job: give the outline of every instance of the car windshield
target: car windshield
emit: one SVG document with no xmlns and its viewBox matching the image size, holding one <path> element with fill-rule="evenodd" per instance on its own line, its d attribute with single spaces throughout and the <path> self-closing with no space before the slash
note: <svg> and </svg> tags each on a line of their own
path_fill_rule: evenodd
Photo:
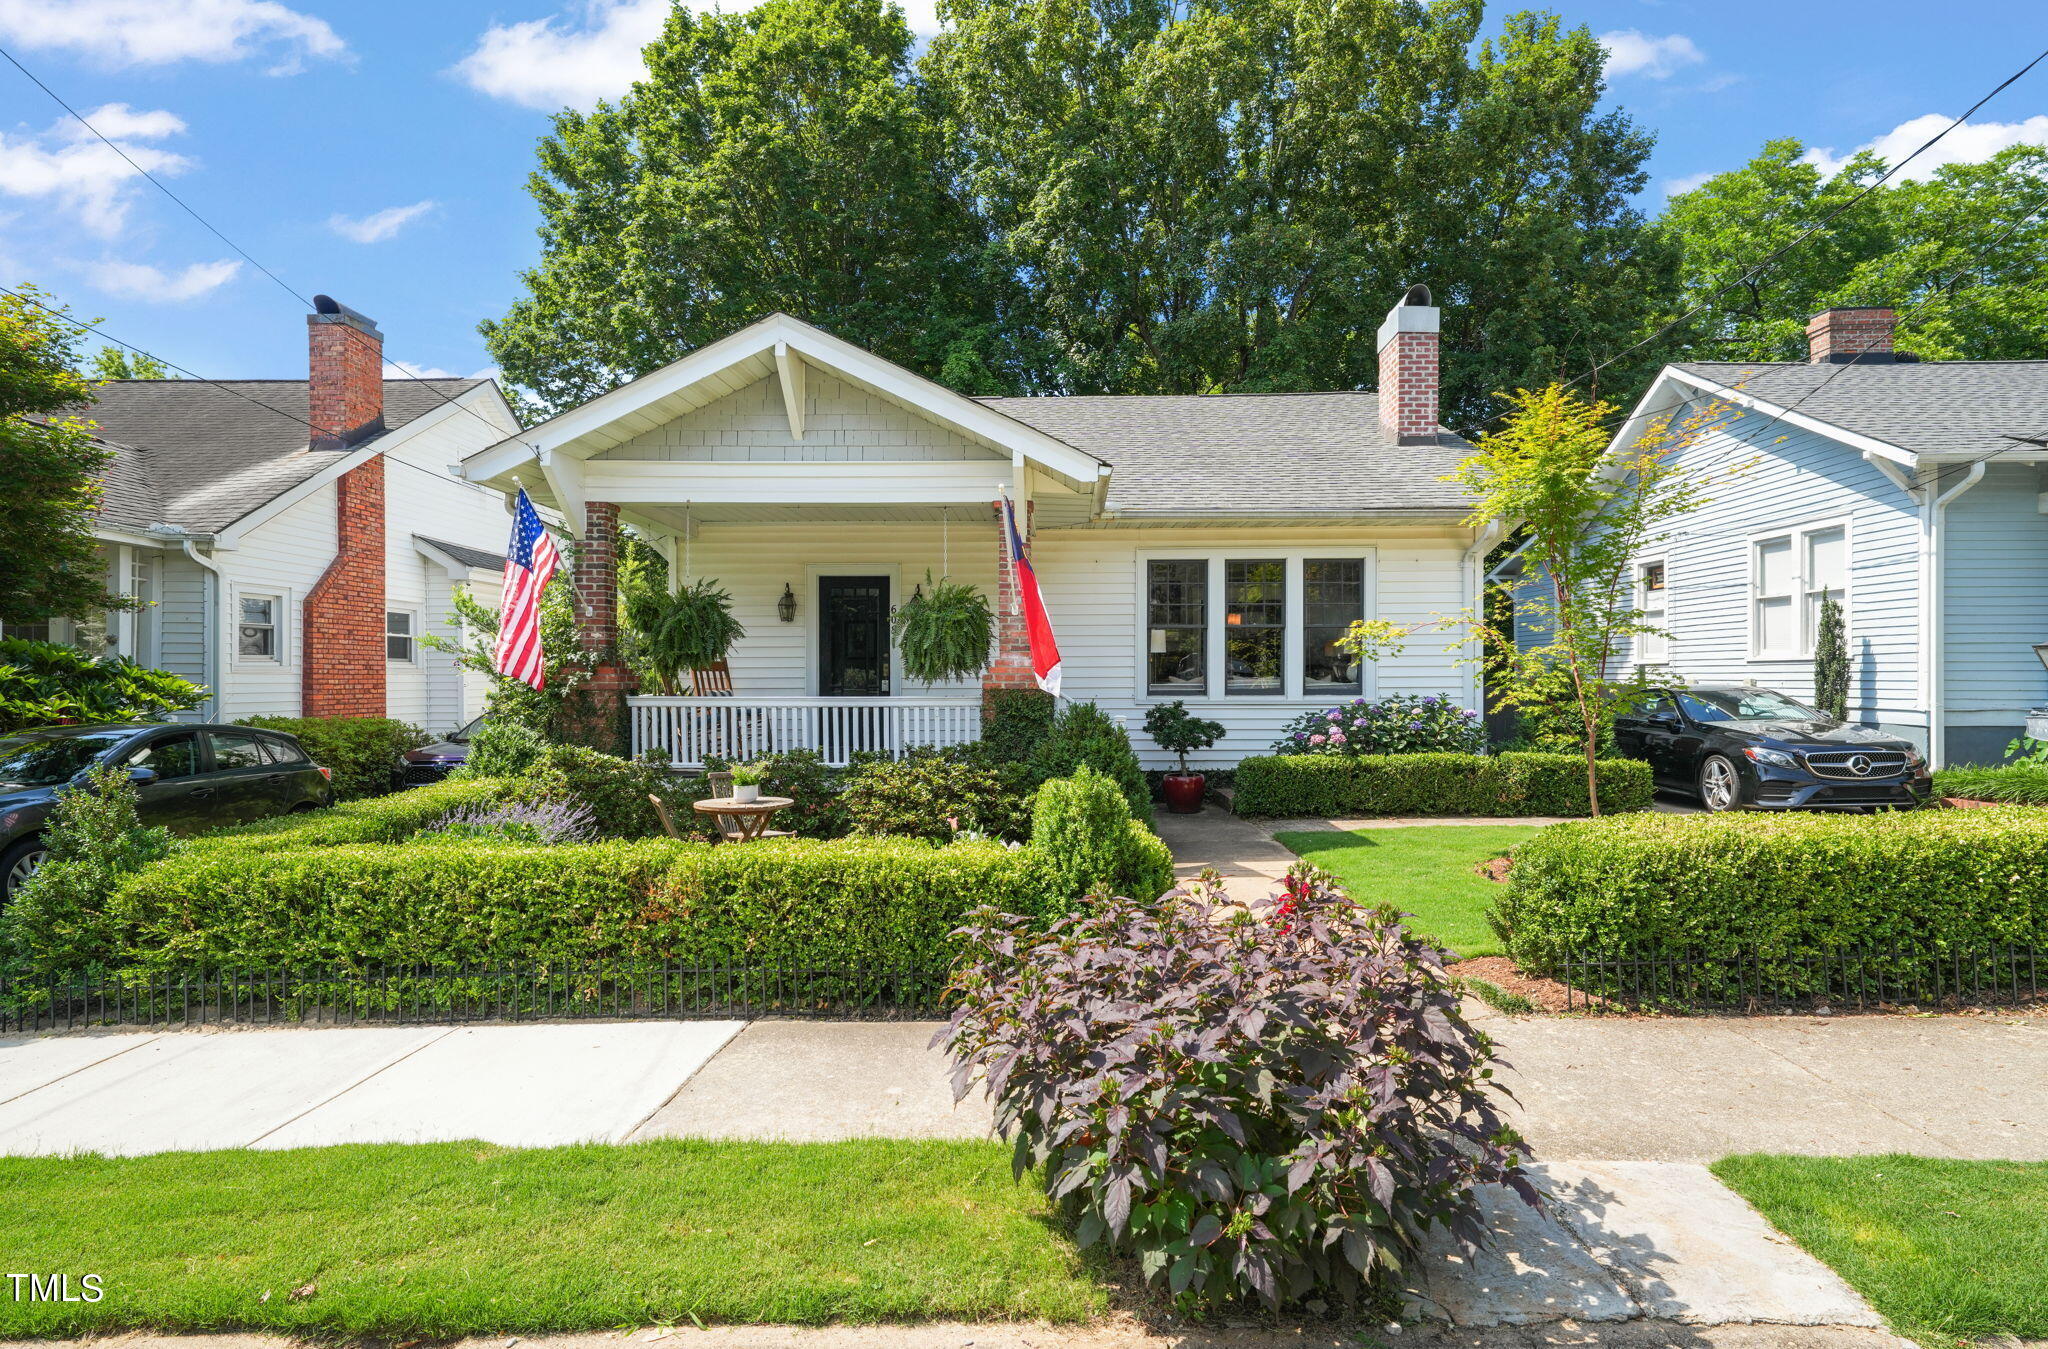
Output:
<svg viewBox="0 0 2048 1349">
<path fill-rule="evenodd" d="M 71 735 L 17 735 L 0 738 L 0 785 L 15 787 L 55 786 L 63 784 L 103 753 L 129 738 L 134 732 L 123 730 Z"/>
<path fill-rule="evenodd" d="M 451 734 L 448 738 L 450 742 L 457 744 L 469 744 L 480 728 L 484 719 L 478 717 Z"/>
<path fill-rule="evenodd" d="M 1680 705 L 1688 716 L 1697 722 L 1796 720 L 1826 720 L 1819 712 L 1770 689 L 1709 689 L 1685 691 L 1678 694 Z"/>
</svg>

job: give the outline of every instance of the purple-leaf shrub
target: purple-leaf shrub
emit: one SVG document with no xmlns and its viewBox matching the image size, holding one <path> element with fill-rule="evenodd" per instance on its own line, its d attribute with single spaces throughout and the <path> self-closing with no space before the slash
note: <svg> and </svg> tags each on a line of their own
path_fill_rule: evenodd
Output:
<svg viewBox="0 0 2048 1349">
<path fill-rule="evenodd" d="M 1015 1136 L 1015 1169 L 1042 1166 L 1049 1193 L 1078 1212 L 1077 1240 L 1135 1253 L 1146 1277 L 1190 1305 L 1253 1294 L 1272 1307 L 1315 1293 L 1350 1300 L 1402 1266 L 1420 1230 L 1437 1223 L 1470 1247 L 1484 1236 L 1474 1187 L 1504 1182 L 1533 1205 L 1539 1198 L 1522 1172 L 1523 1144 L 1499 1117 L 1488 1091 L 1493 1044 L 1465 1022 L 1439 950 L 1413 936 L 1393 912 L 1352 904 L 1328 874 L 1298 863 L 1268 905 L 1229 904 L 1211 875 L 1152 902 L 1103 897 L 1049 926 L 983 909 L 962 932 L 968 948 L 951 986 L 959 1005 L 935 1040 L 953 1055 L 956 1100 L 980 1077 L 995 1103 L 998 1128 Z"/>
<path fill-rule="evenodd" d="M 1475 709 L 1459 707 L 1449 696 L 1394 694 L 1377 699 L 1355 698 L 1333 707 L 1305 713 L 1286 726 L 1272 748 L 1275 753 L 1351 756 L 1442 752 L 1449 753 L 1482 753 L 1486 740 L 1483 719 Z"/>
</svg>

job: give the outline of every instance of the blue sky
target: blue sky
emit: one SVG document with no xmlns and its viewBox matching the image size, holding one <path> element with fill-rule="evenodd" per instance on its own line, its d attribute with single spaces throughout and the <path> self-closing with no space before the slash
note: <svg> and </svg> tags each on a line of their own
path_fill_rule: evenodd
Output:
<svg viewBox="0 0 2048 1349">
<path fill-rule="evenodd" d="M 504 310 L 538 248 L 525 180 L 549 109 L 621 91 L 669 0 L 350 0 L 0 0 L 0 43 L 257 259 L 304 293 L 328 292 L 379 320 L 390 357 L 419 369 L 469 375 L 489 365 L 475 323 Z M 1590 0 L 1558 6 L 1565 18 L 1605 36 L 1613 53 L 1611 97 L 1659 135 L 1646 206 L 1654 209 L 1671 187 L 1744 162 L 1769 137 L 1790 135 L 1842 157 L 1861 145 L 1916 145 L 2048 43 L 2048 14 L 2037 0 L 1968 0 L 1943 6 L 1878 0 L 1852 5 L 1801 0 Z M 0 63 L 0 281 L 39 283 L 118 336 L 213 378 L 304 375 L 303 307 L 128 170 L 12 68 Z M 2048 63 L 1937 147 L 1943 157 L 1977 159 L 2015 142 L 2048 143 Z M 916 0 L 912 25 L 929 32 L 932 0 Z"/>
</svg>

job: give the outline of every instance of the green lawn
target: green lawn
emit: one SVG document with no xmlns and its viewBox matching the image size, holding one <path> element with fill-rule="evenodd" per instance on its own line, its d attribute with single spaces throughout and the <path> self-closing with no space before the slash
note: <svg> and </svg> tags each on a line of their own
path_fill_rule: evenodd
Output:
<svg viewBox="0 0 2048 1349">
<path fill-rule="evenodd" d="M 11 1272 L 101 1277 L 106 1297 L 95 1304 L 0 1299 L 0 1338 L 52 1337 L 136 1327 L 195 1332 L 242 1327 L 306 1333 L 430 1337 L 606 1329 L 647 1323 L 786 1322 L 1090 1317 L 1106 1306 L 1104 1288 L 1055 1222 L 1033 1177 L 1012 1181 L 1008 1148 L 994 1143 L 869 1141 L 805 1145 L 666 1141 L 519 1151 L 474 1143 L 169 1154 L 138 1158 L 0 1158 L 0 1244 Z"/>
<path fill-rule="evenodd" d="M 1900 1331 L 1928 1345 L 2003 1336 L 2048 1339 L 2048 1163 L 1960 1161 L 1903 1156 L 1829 1158 L 1744 1154 L 1715 1164 L 1713 1171 L 1808 1251 L 1834 1268 Z"/>
<path fill-rule="evenodd" d="M 1438 825 L 1350 831 L 1284 831 L 1276 836 L 1284 846 L 1338 876 L 1355 900 L 1391 903 L 1413 916 L 1410 926 L 1466 958 L 1503 954 L 1504 949 L 1483 918 L 1500 885 L 1477 873 L 1476 867 L 1534 835 L 1542 825 Z"/>
</svg>

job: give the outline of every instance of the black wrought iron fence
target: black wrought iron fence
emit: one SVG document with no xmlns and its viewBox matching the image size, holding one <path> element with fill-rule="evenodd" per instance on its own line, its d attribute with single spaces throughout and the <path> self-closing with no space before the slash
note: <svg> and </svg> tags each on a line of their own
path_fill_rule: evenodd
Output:
<svg viewBox="0 0 2048 1349">
<path fill-rule="evenodd" d="M 1675 1010 L 1770 1009 L 1797 1006 L 1865 1010 L 1911 1005 L 1929 1007 L 2027 1003 L 2043 999 L 2048 952 L 2026 947 L 1967 950 L 1862 949 L 1784 954 L 1748 953 L 1721 955 L 1692 952 L 1628 950 L 1617 953 L 1566 950 L 1542 969 L 1565 985 L 1567 1005 L 1574 1009 L 1613 1006 Z"/>
<path fill-rule="evenodd" d="M 0 1034 L 104 1026 L 294 1025 L 321 1026 L 512 1020 L 607 1019 L 714 1019 L 771 1016 L 895 1019 L 935 1015 L 945 983 L 928 971 L 726 966 L 654 966 L 630 968 L 555 968 L 467 965 L 368 965 L 256 970 L 226 968 L 55 980 L 0 977 Z"/>
</svg>

